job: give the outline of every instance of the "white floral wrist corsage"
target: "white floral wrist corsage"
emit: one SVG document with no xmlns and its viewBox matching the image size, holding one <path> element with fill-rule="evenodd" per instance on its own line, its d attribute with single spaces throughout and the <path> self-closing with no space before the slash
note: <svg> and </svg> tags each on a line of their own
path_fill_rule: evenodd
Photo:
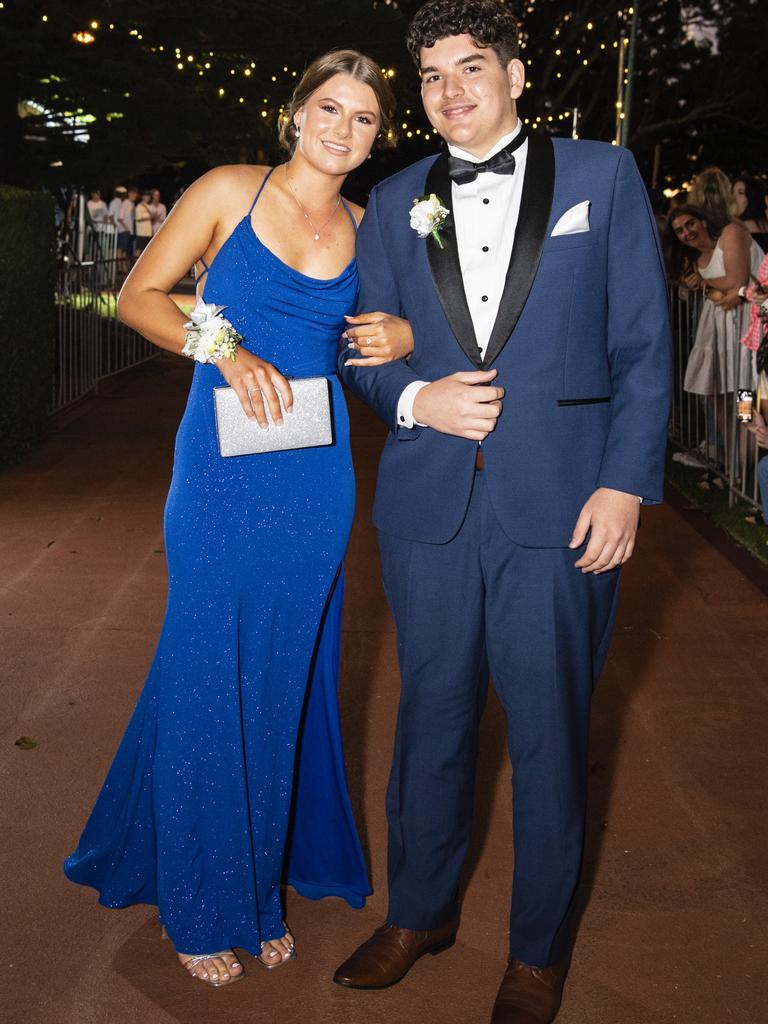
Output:
<svg viewBox="0 0 768 1024">
<path fill-rule="evenodd" d="M 207 304 L 198 298 L 195 306 L 190 315 L 190 321 L 185 324 L 186 332 L 182 354 L 202 363 L 215 363 L 225 358 L 235 361 L 237 347 L 244 339 L 221 313 L 227 307 Z"/>
</svg>

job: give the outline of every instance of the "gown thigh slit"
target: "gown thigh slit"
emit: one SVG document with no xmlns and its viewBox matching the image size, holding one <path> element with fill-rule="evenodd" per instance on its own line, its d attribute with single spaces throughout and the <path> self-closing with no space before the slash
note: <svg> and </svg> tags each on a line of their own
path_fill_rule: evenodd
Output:
<svg viewBox="0 0 768 1024">
<path fill-rule="evenodd" d="M 170 588 L 164 624 L 147 681 L 79 843 L 63 867 L 70 880 L 95 887 L 104 906 L 153 903 L 178 952 L 195 954 L 239 946 L 258 956 L 261 943 L 284 933 L 281 885 L 286 882 L 311 899 L 335 894 L 359 908 L 370 891 L 346 787 L 337 699 L 344 556 L 355 506 L 346 404 L 335 371 L 338 340 L 358 295 L 354 261 L 332 280 L 309 278 L 280 261 L 256 236 L 248 213 L 223 245 L 208 271 L 204 300 L 222 306 L 250 349 L 289 376 L 327 376 L 333 403 L 334 443 L 330 446 L 231 458 L 218 455 L 212 391 L 225 383 L 215 365 L 196 364 L 187 406 L 177 436 L 164 526 Z"/>
</svg>

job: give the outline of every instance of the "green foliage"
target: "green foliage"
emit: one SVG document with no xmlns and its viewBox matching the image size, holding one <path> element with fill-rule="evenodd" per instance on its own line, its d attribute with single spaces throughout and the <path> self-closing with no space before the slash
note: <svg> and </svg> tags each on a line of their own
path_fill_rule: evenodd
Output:
<svg viewBox="0 0 768 1024">
<path fill-rule="evenodd" d="M 751 505 L 738 500 L 731 508 L 727 489 L 713 488 L 707 491 L 701 488 L 700 481 L 705 472 L 702 468 L 687 467 L 672 461 L 670 457 L 667 461 L 666 476 L 667 481 L 694 506 L 702 510 L 708 518 L 764 563 L 768 565 L 768 526 L 762 525 L 762 517 L 758 512 L 756 525 L 746 521 L 746 516 L 755 511 Z"/>
<path fill-rule="evenodd" d="M 759 0 L 638 0 L 638 33 L 628 141 L 648 182 L 658 159 L 659 185 L 676 185 L 709 164 L 718 164 L 730 175 L 747 170 L 763 173 L 768 163 L 768 110 L 759 84 L 764 78 L 765 52 L 765 13 Z M 631 0 L 608 5 L 601 0 L 580 0 L 566 4 L 559 0 L 512 0 L 522 19 L 525 46 L 521 54 L 533 86 L 526 90 L 519 106 L 524 117 L 537 118 L 556 134 L 568 134 L 573 107 L 579 108 L 579 137 L 609 141 L 615 136 L 616 119 L 618 51 L 622 38 L 629 38 Z"/>
<path fill-rule="evenodd" d="M 406 20 L 392 4 L 339 0 L 329 5 L 286 0 L 277 7 L 248 0 L 230 0 L 223 8 L 202 0 L 92 0 L 87 9 L 59 0 L 6 0 L 0 14 L 0 129 L 7 122 L 3 138 L 16 139 L 17 158 L 12 161 L 10 146 L 0 147 L 0 178 L 28 186 L 82 185 L 88 188 L 127 181 L 154 167 L 178 167 L 185 184 L 211 166 L 226 163 L 274 161 L 278 157 L 277 124 L 281 106 L 287 102 L 304 68 L 316 56 L 335 47 L 355 47 L 371 54 L 386 67 L 397 61 L 412 90 L 418 86 L 403 44 Z M 20 103 L 23 116 L 14 132 L 8 113 Z M 73 36 L 88 29 L 94 40 L 86 45 L 76 42 Z M 87 143 L 77 140 L 83 128 L 91 138 Z"/>
<path fill-rule="evenodd" d="M 39 442 L 45 430 L 47 420 L 46 405 L 50 398 L 54 354 L 55 326 L 54 290 L 55 286 L 54 213 L 52 198 L 42 193 L 27 192 L 10 186 L 0 186 L 0 348 L 0 466 L 16 461 Z"/>
<path fill-rule="evenodd" d="M 5 0 L 0 16 L 0 179 L 25 184 L 105 186 L 166 167 L 184 184 L 213 165 L 231 162 L 272 162 L 280 155 L 276 145 L 277 118 L 305 65 L 317 55 L 335 47 L 357 47 L 391 70 L 402 119 L 413 131 L 394 156 L 376 154 L 360 175 L 367 182 L 434 150 L 434 137 L 425 145 L 418 136 L 430 131 L 420 106 L 418 78 L 403 44 L 408 22 L 422 0 L 336 0 L 332 3 L 284 0 L 278 5 L 238 0 L 217 6 L 208 0 L 91 0 L 86 9 L 63 0 Z M 763 98 L 765 17 L 759 0 L 639 0 L 637 61 L 630 115 L 629 142 L 647 179 L 658 161 L 661 183 L 678 184 L 707 163 L 720 163 L 727 172 L 764 171 L 768 163 L 768 107 Z M 521 114 L 549 133 L 569 136 L 576 107 L 581 138 L 611 140 L 615 134 L 618 48 L 628 32 L 631 0 L 607 5 L 601 0 L 507 0 L 522 17 L 525 67 L 532 83 L 520 101 Z M 94 22 L 87 46 L 74 40 Z M 91 136 L 87 144 L 76 139 L 83 126 Z"/>
</svg>

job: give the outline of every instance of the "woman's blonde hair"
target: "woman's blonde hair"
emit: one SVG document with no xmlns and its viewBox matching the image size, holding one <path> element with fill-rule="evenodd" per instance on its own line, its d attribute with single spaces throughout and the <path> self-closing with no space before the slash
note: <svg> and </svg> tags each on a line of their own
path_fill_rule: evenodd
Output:
<svg viewBox="0 0 768 1024">
<path fill-rule="evenodd" d="M 380 68 L 373 59 L 355 50 L 333 50 L 315 59 L 305 71 L 297 85 L 281 117 L 279 132 L 280 143 L 291 153 L 295 150 L 298 134 L 294 120 L 296 112 L 307 102 L 308 98 L 328 80 L 338 74 L 347 75 L 358 81 L 371 87 L 378 102 L 380 117 L 380 129 L 375 144 L 381 146 L 392 146 L 396 144 L 395 110 L 396 102 L 392 89 Z"/>
<path fill-rule="evenodd" d="M 737 206 L 730 179 L 722 170 L 716 167 L 710 167 L 697 174 L 692 181 L 687 197 L 689 203 L 702 209 L 711 225 L 719 232 L 736 217 Z"/>
</svg>

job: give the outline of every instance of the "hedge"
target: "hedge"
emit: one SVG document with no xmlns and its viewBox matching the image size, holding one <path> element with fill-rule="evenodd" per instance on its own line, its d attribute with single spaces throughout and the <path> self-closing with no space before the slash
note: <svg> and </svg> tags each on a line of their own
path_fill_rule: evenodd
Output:
<svg viewBox="0 0 768 1024">
<path fill-rule="evenodd" d="M 10 186 L 0 185 L 0 465 L 16 462 L 28 451 L 38 444 L 45 432 L 47 421 L 46 405 L 50 399 L 54 359 L 55 333 L 55 307 L 54 298 L 56 267 L 55 248 L 54 205 L 52 197 L 41 192 L 29 192 Z"/>
</svg>

